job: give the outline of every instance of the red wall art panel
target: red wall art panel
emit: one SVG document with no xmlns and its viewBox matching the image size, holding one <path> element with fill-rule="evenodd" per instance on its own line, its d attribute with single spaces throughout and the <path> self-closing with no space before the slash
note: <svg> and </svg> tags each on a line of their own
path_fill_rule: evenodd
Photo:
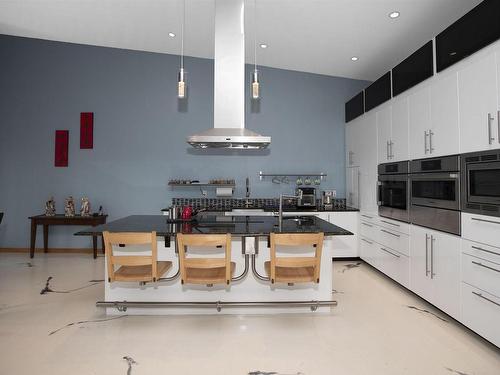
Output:
<svg viewBox="0 0 500 375">
<path fill-rule="evenodd" d="M 94 116 L 93 112 L 82 112 L 80 115 L 80 149 L 93 149 L 93 124 Z"/>
<path fill-rule="evenodd" d="M 68 156 L 69 134 L 69 130 L 56 130 L 55 137 L 55 159 L 54 163 L 55 167 L 68 167 Z"/>
</svg>

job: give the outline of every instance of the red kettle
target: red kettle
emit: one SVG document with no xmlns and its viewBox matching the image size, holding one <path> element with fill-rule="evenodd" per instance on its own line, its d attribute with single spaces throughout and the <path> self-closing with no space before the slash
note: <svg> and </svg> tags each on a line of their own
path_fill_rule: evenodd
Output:
<svg viewBox="0 0 500 375">
<path fill-rule="evenodd" d="M 183 209 L 181 216 L 182 219 L 185 220 L 191 220 L 191 219 L 193 215 L 193 208 L 190 206 L 185 206 Z"/>
</svg>

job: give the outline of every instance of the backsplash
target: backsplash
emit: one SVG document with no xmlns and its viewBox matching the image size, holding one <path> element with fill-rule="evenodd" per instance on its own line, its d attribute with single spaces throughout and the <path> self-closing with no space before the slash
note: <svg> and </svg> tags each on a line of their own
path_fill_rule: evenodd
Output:
<svg viewBox="0 0 500 375">
<path fill-rule="evenodd" d="M 190 206 L 196 209 L 226 210 L 230 210 L 236 208 L 279 209 L 279 198 L 229 198 L 172 198 L 172 205 L 177 206 Z M 296 209 L 296 199 L 284 199 L 284 209 Z M 334 199 L 333 206 L 336 209 L 342 209 L 346 207 L 346 199 Z M 321 207 L 321 200 L 317 200 L 317 207 Z"/>
</svg>

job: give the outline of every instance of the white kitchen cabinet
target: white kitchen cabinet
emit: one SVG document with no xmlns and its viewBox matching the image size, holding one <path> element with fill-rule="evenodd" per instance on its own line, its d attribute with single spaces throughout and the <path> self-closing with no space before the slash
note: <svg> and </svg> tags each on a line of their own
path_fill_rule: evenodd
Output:
<svg viewBox="0 0 500 375">
<path fill-rule="evenodd" d="M 392 157 L 392 153 L 391 149 L 392 145 L 392 138 L 391 129 L 392 113 L 391 106 L 390 102 L 384 103 L 376 114 L 377 141 L 378 147 L 378 163 L 385 163 L 391 161 Z"/>
<path fill-rule="evenodd" d="M 361 236 L 359 244 L 360 252 L 360 258 L 368 263 L 374 267 L 378 269 L 379 267 L 377 260 L 378 244 L 372 240 Z"/>
<path fill-rule="evenodd" d="M 358 257 L 358 212 L 328 212 L 328 221 L 331 223 L 346 229 L 355 234 L 348 236 L 336 236 L 332 237 L 332 247 L 333 245 L 332 253 L 334 258 L 354 257 Z"/>
<path fill-rule="evenodd" d="M 461 322 L 465 325 L 496 345 L 500 346 L 500 321 L 500 298 L 463 282 L 461 293 L 462 297 L 461 310 Z"/>
<path fill-rule="evenodd" d="M 376 173 L 377 169 L 377 141 L 376 143 L 377 135 L 377 118 L 375 113 L 371 112 L 361 118 L 358 129 L 359 131 L 357 141 L 359 145 L 357 150 L 358 154 L 358 161 L 362 174 L 369 174 Z"/>
<path fill-rule="evenodd" d="M 360 129 L 362 117 L 352 120 L 350 123 L 346 124 L 345 130 L 346 148 L 346 166 L 348 167 L 359 166 L 359 151 L 361 146 L 360 141 L 361 134 L 360 133 Z"/>
<path fill-rule="evenodd" d="M 409 145 L 410 153 L 410 159 L 418 159 L 430 156 L 429 139 L 429 130 L 431 129 L 430 90 L 428 83 L 427 82 L 422 85 L 417 87 L 409 96 L 409 127 L 410 141 Z"/>
<path fill-rule="evenodd" d="M 497 122 L 498 118 L 497 81 L 497 66 L 495 53 L 488 53 L 490 54 L 475 57 L 465 63 L 458 73 L 459 107 L 460 149 L 461 153 L 485 150 L 498 147 L 498 131 Z"/>
<path fill-rule="evenodd" d="M 391 161 L 399 161 L 408 160 L 409 156 L 409 117 L 408 96 L 399 95 L 402 96 L 393 100 L 392 105 L 391 138 L 392 143 L 391 146 L 391 154 L 392 156 Z"/>
<path fill-rule="evenodd" d="M 378 245 L 378 251 L 376 263 L 381 271 L 405 287 L 409 287 L 409 258 L 404 255 L 399 253 L 393 249 L 390 248 L 383 245 Z"/>
<path fill-rule="evenodd" d="M 430 82 L 431 94 L 430 98 L 431 112 L 431 123 L 430 134 L 428 138 L 430 153 L 431 156 L 440 156 L 458 154 L 460 150 L 459 129 L 458 93 L 457 74 L 454 72 L 449 74 L 442 74 Z"/>
<path fill-rule="evenodd" d="M 462 237 L 469 240 L 493 246 L 500 249 L 500 218 L 498 217 L 489 216 L 472 214 L 463 212 L 461 215 L 462 231 Z"/>
<path fill-rule="evenodd" d="M 410 229 L 410 289 L 420 296 L 441 309 L 450 315 L 458 319 L 460 314 L 460 238 L 447 234 L 412 225 Z"/>
<path fill-rule="evenodd" d="M 360 182 L 360 171 L 359 167 L 351 167 L 346 169 L 346 202 L 347 206 L 355 208 L 359 208 L 360 202 L 360 192 L 359 188 Z"/>
</svg>

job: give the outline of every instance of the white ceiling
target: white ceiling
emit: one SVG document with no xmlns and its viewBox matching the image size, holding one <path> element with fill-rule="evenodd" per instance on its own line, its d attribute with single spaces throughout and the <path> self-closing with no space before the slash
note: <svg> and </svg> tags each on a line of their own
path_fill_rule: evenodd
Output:
<svg viewBox="0 0 500 375">
<path fill-rule="evenodd" d="M 266 43 L 270 46 L 265 50 L 258 48 L 257 59 L 260 65 L 360 79 L 375 80 L 454 21 L 478 4 L 482 0 L 257 0 L 257 17 L 258 43 Z M 180 50 L 180 33 L 182 0 L 0 0 L 0 33 L 5 34 L 93 45 L 178 54 Z M 186 26 L 185 51 L 188 56 L 213 58 L 214 28 L 214 0 L 186 0 Z M 253 62 L 253 0 L 246 0 L 246 18 L 247 62 Z M 393 21 L 387 15 L 394 10 L 401 12 L 401 16 Z M 170 30 L 178 34 L 176 38 L 167 37 Z M 351 56 L 359 56 L 358 62 L 351 62 Z"/>
</svg>

